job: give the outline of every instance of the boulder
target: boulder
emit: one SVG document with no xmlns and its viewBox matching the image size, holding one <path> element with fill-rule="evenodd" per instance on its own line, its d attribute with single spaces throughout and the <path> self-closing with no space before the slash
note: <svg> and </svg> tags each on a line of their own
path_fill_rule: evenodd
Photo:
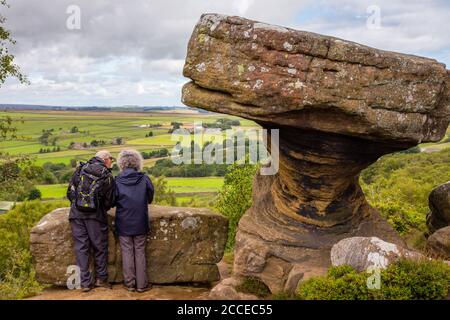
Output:
<svg viewBox="0 0 450 320">
<path fill-rule="evenodd" d="M 439 229 L 435 232 L 428 238 L 426 247 L 429 252 L 434 256 L 448 260 L 450 260 L 450 226 Z"/>
<path fill-rule="evenodd" d="M 403 241 L 367 202 L 358 182 L 360 172 L 383 155 L 412 147 L 423 142 L 439 141 L 444 135 L 450 121 L 450 74 L 443 64 L 431 59 L 410 55 L 379 50 L 341 39 L 267 24 L 241 18 L 205 13 L 197 24 L 190 39 L 183 74 L 192 80 L 183 87 L 182 100 L 186 105 L 250 119 L 267 129 L 279 129 L 279 139 L 272 154 L 279 154 L 279 172 L 274 175 L 257 175 L 254 180 L 252 205 L 240 221 L 236 237 L 234 271 L 236 275 L 258 277 L 274 292 L 284 290 L 294 264 L 304 266 L 306 270 L 326 270 L 330 263 L 331 246 L 342 239 L 356 236 L 375 237 L 401 245 Z"/>
<path fill-rule="evenodd" d="M 158 284 L 192 282 L 211 282 L 219 280 L 220 276 L 217 264 L 222 258 L 227 238 L 228 222 L 226 218 L 207 209 L 155 206 L 151 205 L 149 209 L 150 215 L 150 233 L 148 238 L 147 253 L 149 282 Z M 31 230 L 30 247 L 38 281 L 43 283 L 65 286 L 68 277 L 67 272 L 68 265 L 76 265 L 70 226 L 68 218 L 70 208 L 62 208 L 53 211 L 42 218 L 38 224 Z M 109 239 L 109 260 L 108 264 L 109 280 L 114 283 L 122 281 L 122 267 L 120 246 L 117 237 L 114 232 L 114 209 L 108 213 L 110 226 Z"/>
<path fill-rule="evenodd" d="M 420 253 L 409 250 L 395 244 L 384 241 L 376 237 L 354 237 L 344 239 L 335 244 L 331 250 L 331 262 L 333 266 L 351 265 L 356 271 L 364 271 L 373 268 L 385 269 L 391 263 L 403 258 L 408 259 L 419 259 L 424 257 Z"/>
<path fill-rule="evenodd" d="M 429 196 L 429 205 L 430 211 L 427 216 L 427 225 L 430 233 L 432 233 L 439 229 L 450 225 L 450 182 L 440 185 L 433 189 Z"/>
</svg>

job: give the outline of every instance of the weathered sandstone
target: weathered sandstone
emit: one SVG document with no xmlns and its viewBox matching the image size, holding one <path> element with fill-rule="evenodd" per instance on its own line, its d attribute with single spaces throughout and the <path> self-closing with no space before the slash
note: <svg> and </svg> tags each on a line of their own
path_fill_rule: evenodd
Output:
<svg viewBox="0 0 450 320">
<path fill-rule="evenodd" d="M 267 284 L 272 292 L 283 291 L 294 267 L 296 276 L 301 268 L 306 274 L 323 272 L 330 264 L 330 250 L 333 244 L 344 238 L 358 236 L 375 237 L 398 244 L 403 243 L 392 229 L 366 201 L 358 182 L 360 172 L 383 155 L 412 147 L 419 143 L 440 140 L 448 127 L 450 112 L 450 76 L 444 65 L 432 59 L 380 50 L 336 38 L 266 24 L 237 17 L 230 17 L 214 14 L 204 14 L 197 24 L 190 40 L 183 74 L 192 80 L 183 87 L 183 101 L 186 105 L 238 116 L 253 120 L 266 129 L 280 129 L 279 150 L 280 159 L 279 172 L 273 176 L 258 175 L 254 182 L 252 206 L 240 221 L 236 241 L 234 271 L 237 275 L 258 277 Z"/>
</svg>

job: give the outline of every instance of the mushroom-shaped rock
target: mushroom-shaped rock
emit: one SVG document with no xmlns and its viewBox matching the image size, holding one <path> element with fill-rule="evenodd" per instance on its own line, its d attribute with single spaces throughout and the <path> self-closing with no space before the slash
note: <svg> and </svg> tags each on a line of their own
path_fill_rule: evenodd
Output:
<svg viewBox="0 0 450 320">
<path fill-rule="evenodd" d="M 207 209 L 155 206 L 151 205 L 149 209 L 150 215 L 150 232 L 148 238 L 147 253 L 149 282 L 153 283 L 212 282 L 220 279 L 217 264 L 222 258 L 227 238 L 228 222 L 226 218 Z M 53 211 L 42 218 L 38 224 L 31 230 L 30 247 L 36 272 L 37 279 L 43 283 L 65 286 L 68 278 L 73 271 L 69 267 L 75 264 L 75 259 L 72 236 L 69 221 L 69 208 L 62 208 Z M 114 232 L 114 210 L 109 211 L 109 249 L 108 273 L 110 282 L 122 282 L 122 263 L 120 246 Z"/>
<path fill-rule="evenodd" d="M 192 80 L 183 87 L 182 99 L 186 105 L 238 116 L 253 120 L 266 129 L 279 129 L 279 172 L 273 176 L 258 175 L 254 182 L 252 206 L 240 221 L 236 239 L 234 273 L 241 275 L 260 277 L 273 292 L 283 290 L 292 266 L 300 263 L 308 270 L 327 269 L 331 246 L 341 239 L 354 236 L 375 236 L 391 242 L 401 242 L 395 233 L 367 203 L 358 182 L 360 172 L 383 155 L 414 146 L 422 142 L 437 141 L 442 138 L 449 123 L 450 107 L 450 76 L 444 65 L 432 59 L 379 50 L 337 38 L 270 25 L 241 18 L 205 13 L 195 27 L 188 46 L 184 75 Z"/>
</svg>

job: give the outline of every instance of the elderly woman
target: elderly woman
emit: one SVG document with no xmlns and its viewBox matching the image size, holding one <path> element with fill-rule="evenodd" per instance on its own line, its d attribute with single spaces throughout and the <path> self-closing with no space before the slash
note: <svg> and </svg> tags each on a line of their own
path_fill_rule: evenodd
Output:
<svg viewBox="0 0 450 320">
<path fill-rule="evenodd" d="M 118 164 L 121 172 L 117 177 L 115 181 L 116 186 L 115 190 L 116 210 L 115 223 L 119 238 L 122 254 L 124 285 L 130 291 L 144 292 L 150 288 L 148 281 L 145 250 L 147 235 L 149 231 L 148 204 L 152 203 L 154 192 L 154 187 L 149 177 L 142 172 L 143 159 L 140 153 L 135 150 L 122 150 L 119 155 L 118 160 Z"/>
</svg>

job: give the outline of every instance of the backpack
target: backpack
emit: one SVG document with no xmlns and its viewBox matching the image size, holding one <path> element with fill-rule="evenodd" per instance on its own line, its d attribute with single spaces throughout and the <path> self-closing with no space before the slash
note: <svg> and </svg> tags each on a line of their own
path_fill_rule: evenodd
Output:
<svg viewBox="0 0 450 320">
<path fill-rule="evenodd" d="M 86 170 L 90 165 L 89 163 L 80 165 L 78 184 L 76 185 L 75 192 L 75 206 L 78 210 L 86 212 L 94 212 L 98 210 L 100 206 L 99 193 L 102 188 L 103 182 L 108 176 L 107 173 L 108 171 L 105 167 L 102 171 L 100 177 L 86 172 Z"/>
</svg>

